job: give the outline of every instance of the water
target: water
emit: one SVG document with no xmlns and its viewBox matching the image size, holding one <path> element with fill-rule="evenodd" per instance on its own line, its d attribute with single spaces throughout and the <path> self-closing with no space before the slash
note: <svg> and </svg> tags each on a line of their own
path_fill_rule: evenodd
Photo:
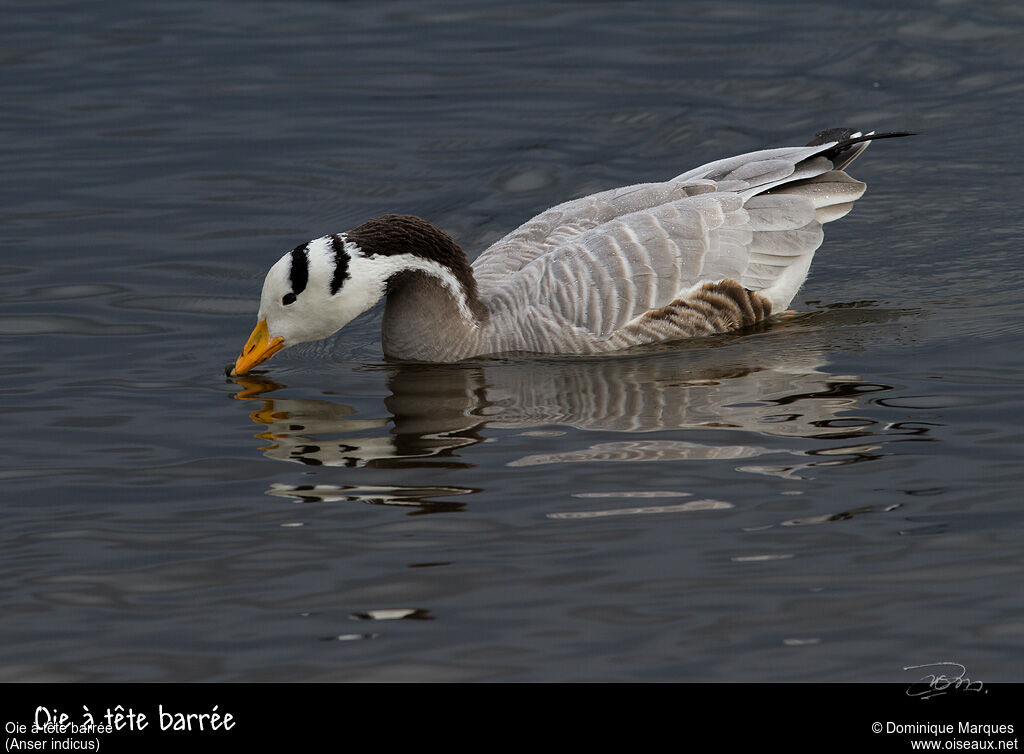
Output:
<svg viewBox="0 0 1024 754">
<path fill-rule="evenodd" d="M 0 680 L 100 681 L 488 680 L 905 681 L 904 665 L 957 660 L 984 682 L 1024 679 L 1022 452 L 1024 405 L 1019 123 L 1024 112 L 1020 46 L 1024 15 L 1015 3 L 608 3 L 518 3 L 509 9 L 454 2 L 241 2 L 122 5 L 109 2 L 5 3 L 0 66 L 0 387 L 4 400 Z M 328 341 L 281 353 L 256 377 L 231 381 L 222 374 L 250 332 L 264 272 L 286 248 L 389 211 L 420 214 L 453 234 L 472 255 L 539 211 L 576 195 L 673 174 L 721 156 L 806 140 L 819 128 L 839 126 L 923 130 L 923 136 L 875 144 L 851 171 L 870 188 L 851 216 L 831 226 L 791 317 L 756 332 L 605 359 L 496 359 L 443 367 L 403 367 L 382 358 L 377 308 Z"/>
</svg>

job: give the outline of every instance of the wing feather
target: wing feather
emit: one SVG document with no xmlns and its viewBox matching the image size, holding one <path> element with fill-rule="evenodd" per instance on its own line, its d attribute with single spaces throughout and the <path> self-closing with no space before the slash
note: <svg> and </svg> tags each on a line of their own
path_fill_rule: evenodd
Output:
<svg viewBox="0 0 1024 754">
<path fill-rule="evenodd" d="M 710 282 L 735 281 L 748 291 L 759 292 L 774 306 L 786 304 L 801 284 L 811 257 L 823 240 L 822 224 L 845 215 L 866 186 L 833 167 L 834 141 L 818 145 L 766 150 L 720 160 L 681 174 L 671 181 L 627 186 L 567 202 L 533 218 L 482 253 L 472 265 L 483 297 L 495 316 L 514 319 L 507 326 L 532 334 L 538 350 L 572 350 L 573 343 L 607 337 L 646 312 L 669 306 L 688 290 Z"/>
</svg>

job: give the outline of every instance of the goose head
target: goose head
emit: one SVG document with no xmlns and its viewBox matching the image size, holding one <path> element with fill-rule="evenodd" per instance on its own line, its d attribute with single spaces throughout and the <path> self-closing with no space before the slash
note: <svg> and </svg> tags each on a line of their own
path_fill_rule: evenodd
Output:
<svg viewBox="0 0 1024 754">
<path fill-rule="evenodd" d="M 246 373 L 284 348 L 329 337 L 409 279 L 408 273 L 420 273 L 435 279 L 445 288 L 469 322 L 476 318 L 471 305 L 476 303 L 475 283 L 464 254 L 451 238 L 425 221 L 411 216 L 389 215 L 370 220 L 347 233 L 328 235 L 298 246 L 285 254 L 271 267 L 264 281 L 256 326 L 228 375 L 235 376 Z"/>
</svg>

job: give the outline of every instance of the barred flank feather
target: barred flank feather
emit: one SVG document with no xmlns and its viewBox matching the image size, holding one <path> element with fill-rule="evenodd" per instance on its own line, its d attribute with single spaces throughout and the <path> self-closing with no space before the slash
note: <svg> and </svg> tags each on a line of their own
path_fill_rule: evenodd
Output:
<svg viewBox="0 0 1024 754">
<path fill-rule="evenodd" d="M 608 341 L 617 349 L 645 343 L 676 340 L 717 334 L 756 324 L 771 316 L 772 304 L 762 296 L 746 289 L 734 280 L 727 279 L 716 283 L 705 283 L 687 295 L 677 298 L 665 306 L 648 311 L 611 335 Z"/>
</svg>

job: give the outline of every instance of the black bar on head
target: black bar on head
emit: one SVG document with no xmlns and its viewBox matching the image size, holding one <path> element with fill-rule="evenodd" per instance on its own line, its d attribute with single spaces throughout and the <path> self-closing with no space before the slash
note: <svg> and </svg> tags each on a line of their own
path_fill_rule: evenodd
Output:
<svg viewBox="0 0 1024 754">
<path fill-rule="evenodd" d="M 297 295 L 301 293 L 306 287 L 308 282 L 308 243 L 295 247 L 291 253 L 291 259 L 290 280 L 292 287 L 292 292 Z"/>
<path fill-rule="evenodd" d="M 330 291 L 332 295 L 336 294 L 349 276 L 348 269 L 348 262 L 349 258 L 347 253 L 344 249 L 344 243 L 339 235 L 333 234 L 331 238 L 335 264 L 330 287 Z"/>
</svg>

